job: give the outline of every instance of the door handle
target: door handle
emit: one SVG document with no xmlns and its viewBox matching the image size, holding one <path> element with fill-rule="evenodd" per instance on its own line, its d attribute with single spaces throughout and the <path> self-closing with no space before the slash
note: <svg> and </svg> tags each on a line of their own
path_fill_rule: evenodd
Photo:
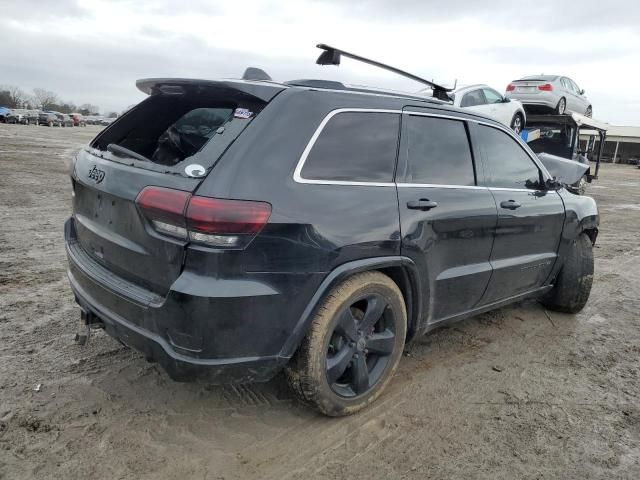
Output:
<svg viewBox="0 0 640 480">
<path fill-rule="evenodd" d="M 509 200 L 507 201 L 503 201 L 500 203 L 500 207 L 506 209 L 514 210 L 520 207 L 521 205 L 520 203 L 513 200 Z"/>
<path fill-rule="evenodd" d="M 407 208 L 417 210 L 427 211 L 438 206 L 437 202 L 431 201 L 427 199 L 419 199 L 421 200 L 407 202 Z"/>
</svg>

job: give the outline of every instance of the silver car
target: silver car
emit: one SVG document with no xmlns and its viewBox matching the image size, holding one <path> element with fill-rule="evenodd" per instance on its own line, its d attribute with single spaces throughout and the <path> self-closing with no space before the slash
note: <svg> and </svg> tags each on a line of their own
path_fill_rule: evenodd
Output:
<svg viewBox="0 0 640 480">
<path fill-rule="evenodd" d="M 591 118 L 593 112 L 591 103 L 584 94 L 584 90 L 579 88 L 574 81 L 567 77 L 552 75 L 536 75 L 521 78 L 510 83 L 506 89 L 506 97 L 519 100 L 528 110 L 552 109 L 556 114 L 577 113 Z"/>
</svg>

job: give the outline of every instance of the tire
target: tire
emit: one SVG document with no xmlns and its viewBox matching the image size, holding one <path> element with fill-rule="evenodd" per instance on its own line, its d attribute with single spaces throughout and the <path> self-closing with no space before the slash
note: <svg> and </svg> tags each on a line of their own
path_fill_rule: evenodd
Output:
<svg viewBox="0 0 640 480">
<path fill-rule="evenodd" d="M 566 313 L 577 313 L 583 309 L 589 297 L 593 280 L 594 266 L 593 247 L 590 239 L 584 232 L 571 245 L 565 258 L 564 263 L 553 288 L 542 300 L 543 305 L 548 309 Z"/>
<path fill-rule="evenodd" d="M 588 106 L 585 112 L 585 116 L 589 118 L 592 118 L 593 113 L 592 110 L 592 106 Z"/>
<path fill-rule="evenodd" d="M 521 132 L 524 127 L 524 121 L 523 117 L 521 113 L 515 113 L 511 122 L 511 129 L 519 136 Z"/>
<path fill-rule="evenodd" d="M 566 100 L 563 96 L 559 101 L 556 107 L 555 112 L 557 114 L 562 115 L 566 113 Z"/>
<path fill-rule="evenodd" d="M 397 285 L 387 276 L 379 272 L 364 272 L 351 277 L 332 289 L 314 316 L 307 335 L 285 371 L 290 386 L 298 398 L 328 416 L 343 416 L 358 412 L 376 400 L 390 380 L 402 356 L 406 334 L 407 320 L 404 299 Z"/>
</svg>

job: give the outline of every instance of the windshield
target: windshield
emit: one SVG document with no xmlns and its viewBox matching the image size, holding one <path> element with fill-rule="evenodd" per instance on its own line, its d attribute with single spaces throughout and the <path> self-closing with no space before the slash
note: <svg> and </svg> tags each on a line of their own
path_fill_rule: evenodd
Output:
<svg viewBox="0 0 640 480">
<path fill-rule="evenodd" d="M 522 81 L 553 81 L 558 77 L 554 75 L 533 75 L 531 76 L 527 76 L 520 79 Z"/>
</svg>

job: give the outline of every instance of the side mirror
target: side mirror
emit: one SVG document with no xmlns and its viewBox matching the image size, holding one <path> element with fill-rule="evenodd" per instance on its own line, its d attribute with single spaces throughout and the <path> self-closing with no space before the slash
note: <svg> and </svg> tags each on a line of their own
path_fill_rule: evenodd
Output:
<svg viewBox="0 0 640 480">
<path fill-rule="evenodd" d="M 556 177 L 553 177 L 553 178 L 545 180 L 544 184 L 544 188 L 547 190 L 558 190 L 562 188 L 563 184 L 556 179 Z"/>
<path fill-rule="evenodd" d="M 584 89 L 583 89 L 579 91 L 580 95 L 584 95 L 585 91 Z"/>
<path fill-rule="evenodd" d="M 510 98 L 504 97 L 503 98 L 502 102 L 504 103 L 508 103 L 511 102 Z"/>
</svg>

